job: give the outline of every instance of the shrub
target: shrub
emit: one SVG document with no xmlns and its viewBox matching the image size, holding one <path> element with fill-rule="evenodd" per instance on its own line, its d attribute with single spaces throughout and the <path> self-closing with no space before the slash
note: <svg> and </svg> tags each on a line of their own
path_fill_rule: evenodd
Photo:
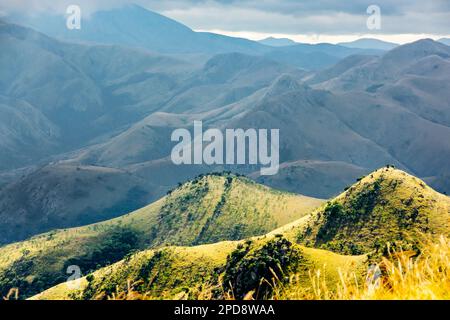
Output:
<svg viewBox="0 0 450 320">
<path fill-rule="evenodd" d="M 272 288 L 271 284 L 274 280 L 283 281 L 284 275 L 296 268 L 301 256 L 300 251 L 289 241 L 282 237 L 277 237 L 256 250 L 251 250 L 251 244 L 247 243 L 237 248 L 227 259 L 223 281 L 224 289 L 232 292 L 233 296 L 238 299 L 242 299 L 250 293 L 248 292 L 254 292 L 254 298 L 263 299 L 269 295 Z"/>
</svg>

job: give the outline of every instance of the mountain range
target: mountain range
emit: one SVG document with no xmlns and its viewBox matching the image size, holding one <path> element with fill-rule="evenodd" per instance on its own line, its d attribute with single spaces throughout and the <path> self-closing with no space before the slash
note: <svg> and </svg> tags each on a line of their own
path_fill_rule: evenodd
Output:
<svg viewBox="0 0 450 320">
<path fill-rule="evenodd" d="M 98 11 L 82 21 L 81 30 L 68 30 L 64 16 L 46 13 L 4 16 L 0 22 L 0 176 L 0 297 L 9 297 L 12 289 L 17 289 L 21 299 L 281 299 L 287 297 L 311 298 L 323 291 L 327 298 L 338 296 L 348 274 L 356 284 L 368 284 L 371 267 L 379 265 L 383 270 L 381 286 L 392 286 L 385 278 L 393 259 L 405 257 L 410 270 L 419 256 L 429 253 L 429 244 L 450 237 L 450 136 L 450 49 L 447 39 L 423 39 L 402 45 L 366 38 L 340 44 L 307 44 L 272 37 L 258 41 L 196 31 L 176 21 L 136 5 Z M 192 132 L 194 121 L 202 121 L 204 129 L 279 129 L 279 172 L 272 176 L 261 175 L 260 165 L 176 165 L 171 161 L 172 131 L 182 128 Z M 83 278 L 68 283 L 73 268 L 79 270 Z M 428 269 L 434 268 L 433 259 L 425 261 Z M 442 279 L 442 267 L 436 270 Z M 439 250 L 440 259 L 447 257 Z"/>
<path fill-rule="evenodd" d="M 13 16 L 0 23 L 0 67 L 2 71 L 0 75 L 0 145 L 4 151 L 0 156 L 0 243 L 12 243 L 52 229 L 79 226 L 117 217 L 155 201 L 179 183 L 208 172 L 230 170 L 246 175 L 266 185 L 316 198 L 329 198 L 335 196 L 359 177 L 389 163 L 423 179 L 440 192 L 450 192 L 450 115 L 449 78 L 450 48 L 442 43 L 427 39 L 392 48 L 375 49 L 362 40 L 358 48 L 350 48 L 351 44 L 297 44 L 275 47 L 248 40 L 196 32 L 175 21 L 134 5 L 95 13 L 78 32 L 65 29 L 63 17 L 42 15 L 33 17 Z M 280 128 L 280 170 L 277 176 L 259 176 L 257 167 L 197 166 L 175 166 L 170 159 L 170 133 L 178 127 L 191 128 L 194 120 L 201 120 L 209 128 Z"/>
<path fill-rule="evenodd" d="M 289 48 L 268 46 L 256 41 L 204 32 L 197 32 L 178 22 L 134 4 L 130 4 L 117 8 L 97 11 L 84 20 L 81 29 L 70 30 L 66 26 L 66 17 L 63 15 L 44 13 L 36 15 L 13 14 L 5 18 L 8 22 L 26 26 L 60 40 L 81 43 L 117 45 L 123 47 L 144 49 L 151 52 L 174 56 L 184 60 L 202 62 L 216 54 L 237 52 L 252 55 L 266 56 L 276 61 L 290 64 L 300 68 L 315 69 L 335 63 L 341 58 L 351 54 L 365 52 L 375 54 L 381 54 L 381 50 L 350 48 L 337 45 L 321 44 L 316 45 L 298 44 Z"/>
<path fill-rule="evenodd" d="M 398 46 L 398 44 L 394 43 L 371 38 L 361 38 L 355 41 L 347 42 L 341 42 L 337 44 L 342 47 L 361 49 L 378 50 L 387 51 L 392 49 Z M 279 38 L 270 37 L 257 41 L 260 43 L 268 46 L 277 47 L 282 47 L 287 46 L 298 45 L 299 43 L 287 38 Z M 447 39 L 443 39 L 437 40 L 445 44 Z"/>
<path fill-rule="evenodd" d="M 277 47 L 289 46 L 298 44 L 298 43 L 290 39 L 286 38 L 279 38 L 270 37 L 257 41 L 260 43 L 268 46 Z"/>
<path fill-rule="evenodd" d="M 362 38 L 357 40 L 349 42 L 343 42 L 339 43 L 339 45 L 351 48 L 367 49 L 371 49 L 386 50 L 386 51 L 391 50 L 398 46 L 398 44 L 390 42 L 388 42 L 376 39 L 366 38 Z"/>
</svg>

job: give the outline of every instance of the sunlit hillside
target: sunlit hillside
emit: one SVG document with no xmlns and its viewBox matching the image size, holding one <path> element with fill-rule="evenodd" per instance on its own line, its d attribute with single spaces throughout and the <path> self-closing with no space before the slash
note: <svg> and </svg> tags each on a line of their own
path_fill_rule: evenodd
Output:
<svg viewBox="0 0 450 320">
<path fill-rule="evenodd" d="M 193 245 L 228 240 L 238 240 L 262 234 L 302 217 L 321 204 L 322 200 L 302 196 L 278 191 L 257 184 L 246 178 L 225 174 L 201 176 L 176 188 L 165 197 L 146 207 L 124 216 L 104 222 L 74 229 L 58 230 L 34 237 L 26 241 L 0 247 L 0 294 L 6 295 L 10 288 L 18 287 L 23 297 L 30 296 L 66 280 L 68 276 L 66 272 L 68 266 L 74 265 L 79 266 L 84 274 L 122 259 L 128 254 L 143 249 L 168 245 Z"/>
<path fill-rule="evenodd" d="M 434 191 L 418 179 L 401 171 L 388 167 L 376 171 L 359 181 L 342 194 L 308 215 L 265 235 L 235 242 L 227 242 L 191 247 L 169 247 L 137 253 L 111 266 L 99 270 L 83 279 L 78 290 L 70 289 L 66 282 L 50 289 L 35 297 L 39 299 L 93 299 L 120 298 L 170 299 L 187 298 L 191 299 L 298 298 L 335 298 L 344 297 L 342 284 L 355 283 L 355 288 L 348 296 L 361 297 L 356 289 L 364 290 L 365 281 L 373 265 L 383 264 L 386 282 L 399 277 L 393 253 L 409 254 L 408 259 L 420 255 L 418 260 L 410 260 L 417 272 L 425 272 L 426 261 L 430 261 L 432 270 L 416 281 L 416 291 L 421 281 L 426 281 L 428 276 L 444 272 L 440 269 L 446 256 L 436 256 L 435 251 L 429 253 L 433 243 L 440 240 L 439 235 L 450 236 L 450 198 Z M 410 293 L 405 298 L 414 296 Z"/>
</svg>

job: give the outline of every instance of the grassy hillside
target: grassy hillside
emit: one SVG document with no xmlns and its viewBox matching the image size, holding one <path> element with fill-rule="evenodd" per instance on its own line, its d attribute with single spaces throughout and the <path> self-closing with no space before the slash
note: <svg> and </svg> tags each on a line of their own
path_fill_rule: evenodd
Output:
<svg viewBox="0 0 450 320">
<path fill-rule="evenodd" d="M 245 297 L 266 298 L 270 296 L 272 290 L 269 284 L 272 277 L 272 270 L 284 282 L 283 275 L 296 274 L 305 293 L 311 290 L 309 270 L 321 270 L 332 287 L 339 279 L 338 270 L 353 271 L 361 274 L 364 269 L 365 256 L 343 256 L 322 250 L 303 247 L 289 241 L 280 235 L 273 235 L 244 241 L 224 242 L 193 247 L 169 247 L 155 251 L 151 250 L 140 252 L 111 266 L 99 270 L 81 280 L 79 289 L 75 289 L 63 283 L 36 296 L 32 299 L 241 299 Z M 262 277 L 270 281 L 259 285 Z"/>
<path fill-rule="evenodd" d="M 336 299 L 343 300 L 450 300 L 450 271 L 448 267 L 450 256 L 450 240 L 446 237 L 440 237 L 439 241 L 425 241 L 421 253 L 416 257 L 412 257 L 410 252 L 396 252 L 384 257 L 367 272 L 366 282 L 357 284 L 353 271 L 349 273 L 341 272 L 341 282 L 331 291 L 326 280 L 319 272 L 315 273 L 313 280 L 313 291 L 306 293 L 299 287 L 294 279 L 289 286 L 279 288 L 274 295 L 277 299 L 286 300 L 301 300 L 305 299 L 322 300 L 332 300 Z"/>
<path fill-rule="evenodd" d="M 69 290 L 66 283 L 50 289 L 35 297 L 37 299 L 155 299 L 192 298 L 196 299 L 227 298 L 269 298 L 277 294 L 281 297 L 317 297 L 317 281 L 327 283 L 327 290 L 334 292 L 344 280 L 343 274 L 352 274 L 354 280 L 364 284 L 362 277 L 367 269 L 368 257 L 380 259 L 379 255 L 386 255 L 385 250 L 413 249 L 417 252 L 423 250 L 423 236 L 450 235 L 450 198 L 434 191 L 420 180 L 401 171 L 390 168 L 383 168 L 362 179 L 342 194 L 307 216 L 273 231 L 265 236 L 233 242 L 225 242 L 193 247 L 169 247 L 155 251 L 143 251 L 111 266 L 99 270 L 83 279 L 79 290 Z"/>
<path fill-rule="evenodd" d="M 78 265 L 84 274 L 119 260 L 133 251 L 168 245 L 188 245 L 208 243 L 225 240 L 236 240 L 263 234 L 305 215 L 321 204 L 320 200 L 277 191 L 257 184 L 247 179 L 226 174 L 222 175 L 217 174 L 199 177 L 177 188 L 160 200 L 144 208 L 124 216 L 104 222 L 83 227 L 63 230 L 58 230 L 34 237 L 26 241 L 5 246 L 0 249 L 0 294 L 6 295 L 10 288 L 18 287 L 22 296 L 30 296 L 66 280 L 69 275 L 65 273 L 69 265 Z"/>
<path fill-rule="evenodd" d="M 324 207 L 313 214 L 298 230 L 298 241 L 304 244 L 347 254 L 359 254 L 371 252 L 383 254 L 389 241 L 391 247 L 411 250 L 420 249 L 421 234 L 438 235 L 450 235 L 450 198 L 435 191 L 429 187 L 422 181 L 402 171 L 391 168 L 383 168 L 367 176 L 351 187 L 345 192 L 327 203 Z"/>
<path fill-rule="evenodd" d="M 423 243 L 442 235 L 446 236 L 450 235 L 450 197 L 436 192 L 421 180 L 400 170 L 388 166 L 359 179 L 359 181 L 335 198 L 330 200 L 309 215 L 273 231 L 269 234 L 283 234 L 289 239 L 303 245 L 351 255 L 368 254 L 375 257 L 385 254 L 387 250 L 411 250 L 420 251 Z"/>
</svg>

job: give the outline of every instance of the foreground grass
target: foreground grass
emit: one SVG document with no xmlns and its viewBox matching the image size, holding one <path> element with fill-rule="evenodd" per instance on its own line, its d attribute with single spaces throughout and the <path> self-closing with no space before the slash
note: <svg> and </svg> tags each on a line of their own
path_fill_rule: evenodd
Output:
<svg viewBox="0 0 450 320">
<path fill-rule="evenodd" d="M 312 286 L 310 290 L 306 291 L 298 286 L 296 282 L 296 277 L 292 277 L 288 285 L 275 284 L 273 299 L 289 299 L 332 300 L 450 300 L 450 239 L 442 236 L 437 243 L 428 242 L 424 246 L 420 255 L 414 257 L 412 252 L 391 252 L 389 258 L 384 258 L 377 264 L 370 266 L 366 275 L 365 279 L 360 280 L 352 274 L 340 272 L 340 280 L 335 290 L 331 290 L 328 283 L 324 278 L 320 271 L 310 272 Z"/>
</svg>

